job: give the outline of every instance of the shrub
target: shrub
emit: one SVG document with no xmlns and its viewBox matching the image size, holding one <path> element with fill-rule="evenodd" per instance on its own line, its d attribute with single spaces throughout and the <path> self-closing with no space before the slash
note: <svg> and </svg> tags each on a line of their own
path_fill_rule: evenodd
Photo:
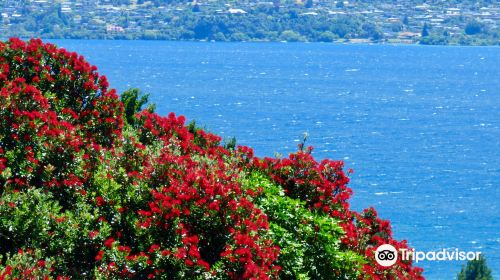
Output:
<svg viewBox="0 0 500 280">
<path fill-rule="evenodd" d="M 472 260 L 468 261 L 466 265 L 462 269 L 457 278 L 459 280 L 493 280 L 491 273 L 491 271 L 487 265 L 486 260 L 484 256 L 480 256 L 480 258 L 476 260 Z"/>
<path fill-rule="evenodd" d="M 470 35 L 475 35 L 480 33 L 484 31 L 484 26 L 481 22 L 475 21 L 471 21 L 467 23 L 465 27 L 465 34 Z"/>
<path fill-rule="evenodd" d="M 318 211 L 310 211 L 304 201 L 287 196 L 281 187 L 272 183 L 266 176 L 254 171 L 242 184 L 251 193 L 254 198 L 253 202 L 268 215 L 270 230 L 269 234 L 272 238 L 273 242 L 281 248 L 277 263 L 282 269 L 279 275 L 280 279 L 354 279 L 360 276 L 357 267 L 364 260 L 352 251 L 342 251 L 340 239 L 344 232 L 337 219 Z"/>
<path fill-rule="evenodd" d="M 124 110 L 124 120 L 129 124 L 133 126 L 135 125 L 135 115 L 141 111 L 144 105 L 148 104 L 149 94 L 145 94 L 141 93 L 139 89 L 134 88 L 125 91 L 121 94 L 120 99 L 123 104 Z M 155 108 L 154 104 L 147 107 L 148 111 L 153 112 Z"/>
</svg>

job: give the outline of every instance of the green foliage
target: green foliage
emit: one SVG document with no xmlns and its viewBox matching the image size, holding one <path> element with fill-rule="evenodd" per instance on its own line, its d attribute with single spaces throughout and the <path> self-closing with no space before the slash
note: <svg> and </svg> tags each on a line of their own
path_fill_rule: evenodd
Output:
<svg viewBox="0 0 500 280">
<path fill-rule="evenodd" d="M 383 33 L 380 29 L 379 27 L 372 23 L 366 23 L 362 25 L 362 29 L 364 33 L 365 37 L 371 38 L 376 41 L 377 41 L 383 38 Z"/>
<path fill-rule="evenodd" d="M 318 40 L 321 42 L 332 42 L 339 38 L 339 37 L 330 31 L 325 31 L 319 35 Z"/>
<path fill-rule="evenodd" d="M 448 37 L 435 34 L 430 34 L 432 35 L 425 36 L 421 38 L 420 43 L 420 44 L 425 45 L 443 45 L 448 44 Z"/>
<path fill-rule="evenodd" d="M 1 264 L 2 258 L 0 254 L 0 279 L 47 279 L 55 266 L 55 261 L 51 258 L 45 258 L 41 250 L 37 249 L 33 250 L 29 249 L 25 251 L 20 250 L 11 256 L 8 256 L 4 268 Z"/>
<path fill-rule="evenodd" d="M 58 263 L 53 268 L 55 272 L 64 275 L 72 274 L 80 270 L 89 268 L 94 261 L 94 257 L 97 252 L 95 246 L 102 242 L 104 237 L 110 233 L 110 228 L 106 224 L 95 222 L 95 216 L 99 216 L 98 211 L 81 198 L 74 206 L 78 211 L 63 211 L 61 206 L 55 201 L 52 194 L 43 192 L 38 189 L 29 189 L 25 191 L 4 194 L 0 199 L 0 252 L 4 253 L 3 257 L 10 259 L 9 256 L 16 256 L 11 261 L 17 264 L 25 262 L 26 266 L 37 262 L 28 262 L 29 258 L 21 253 L 17 254 L 19 249 L 28 250 L 34 248 L 37 256 L 43 252 L 43 256 L 50 256 L 53 261 Z M 86 234 L 93 230 L 100 234 L 92 238 Z"/>
<path fill-rule="evenodd" d="M 467 262 L 466 266 L 463 267 L 457 278 L 459 280 L 494 280 L 491 274 L 491 270 L 487 266 L 486 260 L 482 254 L 478 260 L 472 260 Z"/>
<path fill-rule="evenodd" d="M 465 27 L 465 33 L 468 35 L 473 35 L 478 34 L 484 32 L 484 25 L 481 23 L 477 21 L 471 21 L 470 23 L 469 21 Z"/>
<path fill-rule="evenodd" d="M 121 94 L 120 99 L 123 104 L 124 108 L 124 120 L 129 124 L 133 126 L 136 122 L 136 118 L 135 115 L 141 111 L 142 111 L 143 107 L 148 104 L 149 98 L 149 94 L 142 93 L 138 88 L 132 88 L 125 91 Z M 155 104 L 149 104 L 146 109 L 151 112 L 154 112 L 155 108 Z"/>
<path fill-rule="evenodd" d="M 363 258 L 351 251 L 343 251 L 340 247 L 340 238 L 344 233 L 338 221 L 324 213 L 309 210 L 304 201 L 288 197 L 280 186 L 274 184 L 262 174 L 254 172 L 247 177 L 243 184 L 247 188 L 258 194 L 254 199 L 254 203 L 268 215 L 270 227 L 270 235 L 272 239 L 281 249 L 278 264 L 283 268 L 279 279 L 353 279 L 357 278 L 358 265 L 364 263 Z"/>
<path fill-rule="evenodd" d="M 225 141 L 224 147 L 229 150 L 235 150 L 237 142 L 235 137 L 233 137 L 229 138 L 229 139 Z"/>
<path fill-rule="evenodd" d="M 283 31 L 280 37 L 281 40 L 289 42 L 294 42 L 305 41 L 305 38 L 298 33 L 292 30 L 287 30 Z"/>
<path fill-rule="evenodd" d="M 425 23 L 422 29 L 421 35 L 422 37 L 426 37 L 429 36 L 430 33 L 429 32 L 430 27 L 429 26 L 427 23 Z"/>
</svg>

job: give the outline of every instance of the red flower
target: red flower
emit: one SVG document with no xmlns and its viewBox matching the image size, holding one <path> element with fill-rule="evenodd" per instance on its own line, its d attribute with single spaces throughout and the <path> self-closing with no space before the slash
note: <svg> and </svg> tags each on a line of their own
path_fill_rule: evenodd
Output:
<svg viewBox="0 0 500 280">
<path fill-rule="evenodd" d="M 148 252 L 151 253 L 153 253 L 160 248 L 160 246 L 156 244 L 155 244 L 151 245 L 151 246 Z"/>
<path fill-rule="evenodd" d="M 91 239 L 93 239 L 97 236 L 99 235 L 99 231 L 90 231 L 88 234 Z"/>
<path fill-rule="evenodd" d="M 100 207 L 105 205 L 106 203 L 106 202 L 103 197 L 99 196 L 95 198 L 95 201 L 96 205 Z"/>
<path fill-rule="evenodd" d="M 39 267 L 43 267 L 41 268 L 45 267 L 46 264 L 44 260 L 40 260 L 37 262 L 37 266 Z"/>
<path fill-rule="evenodd" d="M 115 240 L 115 239 L 111 237 L 109 238 L 104 242 L 104 246 L 105 246 L 111 249 Z"/>
<path fill-rule="evenodd" d="M 104 256 L 105 252 L 101 250 L 101 252 L 100 250 L 96 256 L 95 255 L 95 260 L 98 261 L 102 260 L 103 256 Z"/>
</svg>

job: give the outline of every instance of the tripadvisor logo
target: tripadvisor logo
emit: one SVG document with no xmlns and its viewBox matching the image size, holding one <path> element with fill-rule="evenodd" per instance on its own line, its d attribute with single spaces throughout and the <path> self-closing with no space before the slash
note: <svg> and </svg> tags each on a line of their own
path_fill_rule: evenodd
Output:
<svg viewBox="0 0 500 280">
<path fill-rule="evenodd" d="M 413 260 L 417 263 L 420 261 L 454 261 L 475 260 L 479 260 L 481 252 L 471 252 L 459 251 L 458 249 L 452 250 L 443 249 L 438 251 L 431 251 L 427 252 L 417 251 L 414 249 L 400 248 L 399 251 L 393 246 L 389 244 L 383 244 L 378 247 L 375 251 L 375 259 L 378 264 L 385 267 L 389 267 L 393 265 L 397 262 L 399 254 L 403 261 Z"/>
<path fill-rule="evenodd" d="M 389 244 L 383 244 L 378 247 L 375 252 L 375 258 L 377 263 L 382 266 L 387 267 L 391 266 L 395 264 L 398 258 L 398 253 L 395 247 Z"/>
</svg>

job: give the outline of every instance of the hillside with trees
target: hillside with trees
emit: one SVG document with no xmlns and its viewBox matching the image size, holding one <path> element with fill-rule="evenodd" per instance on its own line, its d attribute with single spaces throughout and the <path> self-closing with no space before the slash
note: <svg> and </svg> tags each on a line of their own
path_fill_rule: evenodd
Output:
<svg viewBox="0 0 500 280">
<path fill-rule="evenodd" d="M 156 0 L 152 1 L 128 0 L 107 0 L 23 1 L 5 0 L 0 3 L 0 32 L 6 36 L 53 38 L 177 40 L 230 41 L 297 41 L 320 42 L 364 42 L 472 45 L 500 45 L 500 5 L 498 1 L 446 1 L 442 0 L 424 1 L 409 0 L 401 1 L 331 1 L 327 0 L 269 1 L 210 1 L 202 0 L 192 1 Z"/>
</svg>

